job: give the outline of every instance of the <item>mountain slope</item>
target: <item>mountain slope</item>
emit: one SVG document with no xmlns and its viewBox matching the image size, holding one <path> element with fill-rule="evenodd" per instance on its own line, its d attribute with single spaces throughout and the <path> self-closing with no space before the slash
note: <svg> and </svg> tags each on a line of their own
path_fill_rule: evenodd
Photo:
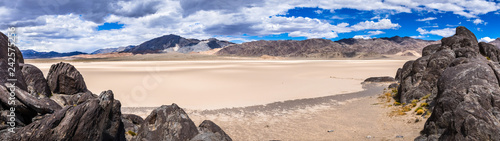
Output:
<svg viewBox="0 0 500 141">
<path fill-rule="evenodd" d="M 129 52 L 135 54 L 155 53 L 174 52 L 179 52 L 183 53 L 196 52 L 206 51 L 211 49 L 224 47 L 233 43 L 226 41 L 222 41 L 212 38 L 207 40 L 189 39 L 176 35 L 170 34 L 147 41 L 137 46 L 130 49 L 124 50 L 124 52 Z"/>
<path fill-rule="evenodd" d="M 88 54 L 86 53 L 76 51 L 74 52 L 60 53 L 52 51 L 50 52 L 39 52 L 32 50 L 21 50 L 22 53 L 24 58 L 27 59 L 45 58 L 62 57 L 77 55 L 84 54 Z"/>
<path fill-rule="evenodd" d="M 264 55 L 287 57 L 325 58 L 361 57 L 371 57 L 380 56 L 380 54 L 394 54 L 406 51 L 421 51 L 423 47 L 432 44 L 437 44 L 441 41 L 429 41 L 404 37 L 395 36 L 390 38 L 362 39 L 343 39 L 335 42 L 325 39 L 309 39 L 301 41 L 288 40 L 270 41 L 262 41 L 264 40 L 243 43 L 228 46 L 217 52 L 217 55 L 228 55 L 241 56 L 256 57 Z"/>
<path fill-rule="evenodd" d="M 104 54 L 108 53 L 119 52 L 130 49 L 136 46 L 130 45 L 130 46 L 122 47 L 115 48 L 111 48 L 99 49 L 91 53 L 92 54 Z"/>
<path fill-rule="evenodd" d="M 500 47 L 500 38 L 497 38 L 496 40 L 489 42 L 489 43 L 494 45 L 498 47 L 499 49 Z"/>
</svg>

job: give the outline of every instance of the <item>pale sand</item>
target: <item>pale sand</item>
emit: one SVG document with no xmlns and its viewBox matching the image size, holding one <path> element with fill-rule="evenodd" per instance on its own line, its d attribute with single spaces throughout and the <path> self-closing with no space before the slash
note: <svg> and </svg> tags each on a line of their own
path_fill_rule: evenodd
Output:
<svg viewBox="0 0 500 141">
<path fill-rule="evenodd" d="M 376 105 L 379 101 L 375 97 L 380 94 L 383 87 L 379 87 L 375 89 L 363 90 L 361 83 L 364 79 L 374 76 L 394 76 L 396 70 L 404 64 L 406 60 L 292 60 L 248 60 L 244 61 L 228 60 L 219 61 L 150 61 L 82 62 L 72 62 L 84 77 L 89 89 L 95 93 L 109 89 L 113 90 L 116 98 L 122 102 L 122 112 L 137 114 L 144 118 L 156 107 L 165 104 L 176 103 L 185 109 L 189 116 L 197 125 L 206 119 L 214 121 L 218 125 L 235 140 L 386 140 L 413 140 L 423 127 L 424 121 L 414 123 L 414 116 L 392 117 L 387 116 L 391 109 L 383 106 L 388 104 Z M 46 74 L 52 63 L 32 63 L 40 68 Z M 133 89 L 145 89 L 145 95 L 133 95 Z M 395 138 L 401 135 L 405 138 Z"/>
<path fill-rule="evenodd" d="M 123 107 L 156 107 L 166 104 L 176 103 L 182 107 L 190 109 L 213 109 L 249 106 L 294 99 L 310 98 L 354 92 L 363 90 L 360 84 L 364 79 L 373 76 L 394 76 L 396 70 L 404 64 L 405 60 L 275 60 L 271 61 L 265 60 L 248 60 L 244 61 L 232 60 L 223 60 L 219 61 L 126 61 L 104 62 L 71 62 L 81 72 L 89 89 L 96 94 L 108 89 L 113 91 L 116 99 L 120 100 Z M 32 63 L 43 71 L 46 76 L 51 63 Z"/>
</svg>

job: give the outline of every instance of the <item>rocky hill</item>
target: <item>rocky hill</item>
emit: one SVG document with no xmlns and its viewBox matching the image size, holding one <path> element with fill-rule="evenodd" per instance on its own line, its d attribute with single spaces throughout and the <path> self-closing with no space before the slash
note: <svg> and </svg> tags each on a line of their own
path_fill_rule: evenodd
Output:
<svg viewBox="0 0 500 141">
<path fill-rule="evenodd" d="M 258 57 L 264 55 L 287 57 L 321 58 L 340 58 L 363 57 L 376 57 L 382 54 L 394 54 L 407 51 L 420 51 L 425 46 L 432 44 L 441 43 L 438 41 L 429 41 L 404 37 L 395 36 L 390 38 L 362 39 L 356 39 L 352 38 L 339 40 L 334 42 L 326 39 L 309 39 L 301 41 L 291 40 L 267 41 L 262 40 L 231 45 L 220 50 L 216 55 L 228 55 L 254 57 Z"/>
<path fill-rule="evenodd" d="M 125 50 L 131 49 L 132 48 L 136 46 L 131 45 L 129 46 L 123 47 L 111 48 L 99 49 L 91 53 L 92 54 L 104 54 L 117 52 L 121 52 Z"/>
<path fill-rule="evenodd" d="M 405 63 L 403 67 L 397 71 L 396 78 L 400 83 L 395 99 L 402 103 L 409 103 L 414 100 L 423 100 L 423 96 L 428 97 L 426 102 L 430 104 L 429 110 L 433 112 L 426 122 L 420 136 L 414 139 L 418 141 L 451 140 L 500 140 L 500 94 L 500 65 L 499 61 L 500 55 L 500 49 L 491 44 L 482 42 L 478 43 L 475 35 L 465 27 L 457 27 L 455 36 L 443 38 L 441 44 L 430 45 L 424 48 L 422 52 L 423 57 Z"/>
<path fill-rule="evenodd" d="M 170 34 L 147 41 L 137 46 L 123 51 L 124 52 L 129 52 L 135 54 L 157 53 L 176 52 L 185 53 L 196 52 L 207 51 L 211 49 L 217 48 L 221 48 L 234 43 L 218 40 L 214 38 L 211 38 L 207 40 L 189 39 L 176 35 Z"/>
<path fill-rule="evenodd" d="M 77 55 L 83 54 L 87 54 L 88 53 L 80 52 L 77 51 L 73 52 L 61 53 L 53 51 L 47 52 L 39 52 L 32 50 L 21 50 L 21 51 L 23 55 L 24 59 L 28 59 L 45 58 L 62 57 Z"/>
<path fill-rule="evenodd" d="M 500 48 L 500 38 L 498 38 L 493 41 L 489 42 L 489 43 L 494 45 L 499 48 Z"/>
<path fill-rule="evenodd" d="M 232 140 L 221 128 L 211 121 L 205 120 L 197 127 L 181 107 L 175 104 L 162 106 L 156 109 L 144 120 L 140 117 L 135 115 L 122 115 L 120 101 L 115 99 L 112 90 L 104 91 L 97 95 L 87 89 L 84 78 L 73 65 L 61 62 L 51 66 L 46 79 L 40 69 L 35 66 L 25 63 L 20 50 L 16 47 L 7 47 L 8 39 L 4 34 L 0 32 L 0 86 L 0 140 L 11 141 L 23 141 L 27 140 L 42 141 L 68 140 L 83 141 L 121 141 L 132 140 L 136 141 L 149 140 L 170 140 L 174 141 L 201 140 L 228 141 Z M 9 48 L 13 49 L 17 57 L 13 65 L 9 65 L 8 58 Z M 9 79 L 15 79 L 15 85 L 11 85 Z M 7 68 L 12 68 L 18 71 L 12 72 Z"/>
</svg>

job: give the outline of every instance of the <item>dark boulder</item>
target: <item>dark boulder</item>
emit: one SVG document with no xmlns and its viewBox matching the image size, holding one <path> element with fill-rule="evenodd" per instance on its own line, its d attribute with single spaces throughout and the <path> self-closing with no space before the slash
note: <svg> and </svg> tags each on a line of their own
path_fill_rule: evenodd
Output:
<svg viewBox="0 0 500 141">
<path fill-rule="evenodd" d="M 86 85 L 82 76 L 78 70 L 72 65 L 68 63 L 66 63 L 60 62 L 60 63 L 52 65 L 50 69 L 47 77 L 47 81 L 51 91 L 54 93 L 65 94 L 71 95 L 74 94 L 88 91 Z"/>
<path fill-rule="evenodd" d="M 175 104 L 170 105 L 164 105 L 152 111 L 150 115 L 145 119 L 139 130 L 137 134 L 132 140 L 136 140 L 138 141 L 142 140 L 173 141 L 185 141 L 191 139 L 199 133 L 196 127 L 193 122 L 183 110 Z"/>
<path fill-rule="evenodd" d="M 466 60 L 456 59 L 457 63 L 444 71 L 438 82 L 439 91 L 435 100 L 436 104 L 431 116 L 426 123 L 421 137 L 416 140 L 500 140 L 500 120 L 500 87 L 496 76 L 500 70 L 500 65 L 496 63 L 487 63 L 486 59 L 468 58 Z"/>
<path fill-rule="evenodd" d="M 441 46 L 437 48 L 437 45 L 431 45 L 424 48 L 423 52 L 425 55 L 421 57 L 414 61 L 410 61 L 406 62 L 401 71 L 398 71 L 396 75 L 399 76 L 400 87 L 398 89 L 398 93 L 396 99 L 402 103 L 410 103 L 414 99 L 418 99 L 426 95 L 430 94 L 430 101 L 436 96 L 437 92 L 437 81 L 441 74 L 457 56 L 455 53 L 457 52 L 466 55 L 471 55 L 464 49 L 462 50 L 454 44 L 447 42 L 443 42 Z M 456 51 L 453 50 L 446 46 L 445 44 L 455 45 Z M 467 35 L 460 35 L 466 37 L 470 37 Z M 449 38 L 456 39 L 451 37 Z"/>
<path fill-rule="evenodd" d="M 200 133 L 193 138 L 192 137 L 191 141 L 232 141 L 232 139 L 217 125 L 211 121 L 209 120 L 205 120 L 200 124 L 198 128 L 199 132 Z"/>
<path fill-rule="evenodd" d="M 24 80 L 25 80 L 20 67 L 24 62 L 22 55 L 18 48 L 15 46 L 9 47 L 8 45 L 9 41 L 7 36 L 0 32 L 0 85 L 7 86 L 6 83 L 15 83 L 15 85 L 23 90 L 27 90 L 27 86 Z M 9 50 L 9 49 L 9 48 L 14 50 L 15 51 Z M 9 79 L 15 81 L 8 81 Z"/>
<path fill-rule="evenodd" d="M 29 94 L 29 93 L 23 90 L 19 89 L 15 89 L 15 93 L 16 93 L 15 97 L 21 102 L 27 106 L 31 109 L 32 109 L 37 112 L 35 113 L 42 114 L 52 113 L 55 112 L 57 110 L 61 109 L 61 106 L 60 106 L 55 102 L 49 98 L 45 97 L 46 98 L 38 98 Z"/>
<path fill-rule="evenodd" d="M 382 77 L 371 77 L 364 80 L 364 83 L 371 82 L 393 82 L 397 81 L 392 77 L 386 76 Z"/>
<path fill-rule="evenodd" d="M 500 61 L 500 50 L 495 46 L 491 44 L 482 42 L 479 44 L 480 53 L 484 56 L 488 57 L 491 61 L 498 62 Z"/>
<path fill-rule="evenodd" d="M 123 124 L 121 121 L 121 113 L 120 109 L 121 105 L 119 101 L 114 99 L 112 91 L 105 91 L 100 94 L 99 98 L 90 99 L 76 106 L 67 106 L 50 115 L 45 116 L 24 127 L 18 129 L 16 133 L 12 135 L 8 135 L 4 132 L 0 135 L 0 139 L 5 140 L 116 140 L 125 140 Z"/>
<path fill-rule="evenodd" d="M 77 105 L 82 103 L 90 99 L 96 98 L 97 96 L 89 91 L 85 91 L 87 92 L 82 92 L 75 94 L 71 95 L 59 94 L 55 94 L 51 97 L 50 98 L 60 105 L 62 106 L 73 105 Z"/>
<path fill-rule="evenodd" d="M 21 71 L 24 76 L 24 79 L 27 85 L 27 91 L 32 95 L 37 97 L 41 96 L 46 97 L 50 97 L 51 93 L 51 92 L 47 83 L 47 81 L 44 76 L 42 71 L 35 66 L 34 66 L 30 64 L 24 64 L 20 67 L 22 67 Z"/>
<path fill-rule="evenodd" d="M 126 134 L 126 136 L 127 140 L 131 140 L 134 135 L 132 134 L 136 134 L 138 131 L 141 125 L 144 121 L 141 117 L 133 114 L 123 114 L 122 117 L 122 121 L 124 124 L 125 133 L 126 132 L 130 134 Z"/>
<path fill-rule="evenodd" d="M 427 101 L 431 107 L 432 114 L 426 122 L 424 128 L 421 132 L 421 135 L 414 140 L 500 140 L 500 85 L 499 81 L 500 71 L 500 64 L 497 63 L 499 49 L 485 43 L 478 44 L 475 35 L 464 27 L 457 27 L 455 36 L 443 38 L 441 46 L 429 46 L 423 49 L 424 56 L 414 61 L 408 61 L 398 73 L 400 76 L 400 85 L 397 99 L 403 103 L 407 103 L 414 99 L 418 99 L 428 94 L 431 94 Z M 487 61 L 487 56 L 492 61 Z"/>
<path fill-rule="evenodd" d="M 389 89 L 393 89 L 393 88 L 397 89 L 399 85 L 398 83 L 391 83 L 388 87 Z"/>
</svg>

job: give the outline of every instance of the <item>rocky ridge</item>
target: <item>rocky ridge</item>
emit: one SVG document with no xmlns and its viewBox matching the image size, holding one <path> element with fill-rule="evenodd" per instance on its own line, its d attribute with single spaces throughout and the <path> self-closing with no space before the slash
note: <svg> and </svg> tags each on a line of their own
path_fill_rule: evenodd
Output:
<svg viewBox="0 0 500 141">
<path fill-rule="evenodd" d="M 309 39 L 301 41 L 291 40 L 267 41 L 261 40 L 231 45 L 224 48 L 217 52 L 217 55 L 230 56 L 261 57 L 259 56 L 266 55 L 284 57 L 316 58 L 378 58 L 385 54 L 390 54 L 405 53 L 402 55 L 412 55 L 407 51 L 420 51 L 423 46 L 439 43 L 439 41 L 429 41 L 404 37 L 395 36 L 390 38 L 362 39 L 356 39 L 352 38 L 339 40 L 334 42 L 326 39 Z"/>
<path fill-rule="evenodd" d="M 43 73 L 35 66 L 24 63 L 21 52 L 14 46 L 17 58 L 14 67 L 16 71 L 15 76 L 17 80 L 15 87 L 6 82 L 9 74 L 8 70 L 7 55 L 0 55 L 0 140 L 65 140 L 86 141 L 91 140 L 114 141 L 137 140 L 172 140 L 176 141 L 197 140 L 222 140 L 231 141 L 230 137 L 219 127 L 211 121 L 205 121 L 197 128 L 182 109 L 175 104 L 161 106 L 144 120 L 140 117 L 135 115 L 122 115 L 120 101 L 115 99 L 112 90 L 104 91 L 98 95 L 94 94 L 87 89 L 83 77 L 73 65 L 63 62 L 52 65 L 46 78 L 44 78 Z M 8 54 L 8 38 L 0 32 L 0 53 Z M 151 130 L 151 125 L 161 128 Z"/>
</svg>

